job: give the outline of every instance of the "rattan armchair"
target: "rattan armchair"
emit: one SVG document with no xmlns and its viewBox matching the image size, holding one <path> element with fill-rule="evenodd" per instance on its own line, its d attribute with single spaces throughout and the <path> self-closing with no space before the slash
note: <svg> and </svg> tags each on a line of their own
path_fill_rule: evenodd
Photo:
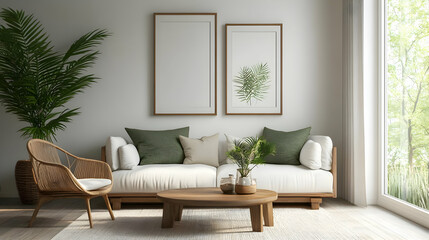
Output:
<svg viewBox="0 0 429 240">
<path fill-rule="evenodd" d="M 40 195 L 39 200 L 29 224 L 31 228 L 41 206 L 48 201 L 59 198 L 85 198 L 90 226 L 92 229 L 93 225 L 91 216 L 90 199 L 95 197 L 102 196 L 106 204 L 112 220 L 115 220 L 109 201 L 107 194 L 111 191 L 112 185 L 112 174 L 109 165 L 101 161 L 82 158 L 78 157 L 47 141 L 37 139 L 33 139 L 27 142 L 27 148 L 32 163 L 34 179 L 37 185 Z M 110 179 L 110 184 L 94 190 L 91 190 L 79 181 L 85 179 L 103 180 L 109 182 L 105 179 Z M 62 165 L 59 153 L 63 153 L 65 158 L 62 160 L 67 163 Z"/>
</svg>

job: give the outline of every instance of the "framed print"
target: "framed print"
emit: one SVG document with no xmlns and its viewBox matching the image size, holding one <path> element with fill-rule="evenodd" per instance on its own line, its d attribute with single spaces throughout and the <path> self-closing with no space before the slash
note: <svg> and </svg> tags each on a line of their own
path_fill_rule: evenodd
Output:
<svg viewBox="0 0 429 240">
<path fill-rule="evenodd" d="M 226 24 L 226 115 L 282 115 L 282 24 Z"/>
<path fill-rule="evenodd" d="M 154 115 L 217 115 L 216 77 L 217 45 L 216 39 L 217 35 L 217 17 L 216 13 L 154 13 Z"/>
</svg>

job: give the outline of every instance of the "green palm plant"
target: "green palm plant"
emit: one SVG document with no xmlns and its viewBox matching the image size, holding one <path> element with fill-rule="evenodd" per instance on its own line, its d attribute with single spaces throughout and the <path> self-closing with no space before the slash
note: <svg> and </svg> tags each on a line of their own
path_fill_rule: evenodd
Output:
<svg viewBox="0 0 429 240">
<path fill-rule="evenodd" d="M 265 162 L 264 158 L 269 155 L 274 155 L 276 150 L 274 145 L 268 142 L 264 139 L 260 137 L 248 137 L 234 142 L 235 146 L 233 150 L 226 152 L 227 157 L 231 159 L 235 163 L 238 165 L 238 171 L 241 175 L 241 177 L 247 177 L 254 167 Z"/>
<path fill-rule="evenodd" d="M 93 65 L 100 52 L 92 49 L 109 35 L 105 30 L 94 30 L 84 35 L 75 41 L 64 54 L 54 51 L 49 39 L 40 22 L 31 15 L 27 15 L 23 10 L 2 9 L 0 16 L 4 23 L 0 28 L 0 102 L 4 105 L 7 112 L 17 115 L 19 120 L 29 124 L 19 130 L 24 137 L 37 138 L 53 141 L 58 130 L 66 129 L 65 123 L 71 122 L 72 117 L 79 114 L 79 108 L 68 109 L 65 105 L 66 103 L 92 84 L 97 78 L 92 74 L 85 73 L 87 69 Z"/>
<path fill-rule="evenodd" d="M 267 63 L 259 63 L 261 64 L 256 64 L 250 67 L 245 66 L 240 69 L 239 75 L 235 77 L 234 82 L 238 89 L 236 90 L 238 98 L 243 102 L 245 102 L 250 105 L 252 105 L 252 99 L 258 101 L 262 101 L 269 88 L 269 75 L 270 71 Z"/>
</svg>

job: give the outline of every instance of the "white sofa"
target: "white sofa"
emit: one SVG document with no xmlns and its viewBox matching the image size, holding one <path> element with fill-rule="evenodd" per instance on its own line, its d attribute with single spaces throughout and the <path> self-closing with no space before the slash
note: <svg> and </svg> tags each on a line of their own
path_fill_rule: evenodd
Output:
<svg viewBox="0 0 429 240">
<path fill-rule="evenodd" d="M 156 193 L 165 190 L 183 188 L 218 187 L 221 178 L 226 177 L 230 174 L 236 174 L 237 165 L 233 164 L 226 164 L 216 167 L 200 164 L 152 164 L 150 165 L 140 165 L 131 170 L 117 170 L 112 173 L 113 177 L 113 187 L 109 197 L 115 210 L 121 209 L 121 203 L 134 202 L 157 202 Z M 279 196 L 277 202 L 310 202 L 312 209 L 318 209 L 322 201 L 322 197 L 329 197 L 336 198 L 336 149 L 334 146 L 332 157 L 332 167 L 331 171 L 321 170 L 313 170 L 301 165 L 289 165 L 267 164 L 257 166 L 252 172 L 252 177 L 256 179 L 258 188 L 272 190 L 277 192 Z M 102 160 L 105 160 L 106 152 L 104 146 L 102 149 Z"/>
</svg>

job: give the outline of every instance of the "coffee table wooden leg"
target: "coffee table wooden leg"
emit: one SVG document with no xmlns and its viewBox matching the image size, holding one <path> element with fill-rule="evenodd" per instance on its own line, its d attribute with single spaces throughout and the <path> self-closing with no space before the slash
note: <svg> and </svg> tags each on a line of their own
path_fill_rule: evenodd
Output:
<svg viewBox="0 0 429 240">
<path fill-rule="evenodd" d="M 261 205 L 251 206 L 250 208 L 250 212 L 251 218 L 252 228 L 254 232 L 262 232 L 263 230 L 263 208 L 262 203 Z"/>
<path fill-rule="evenodd" d="M 176 205 L 176 213 L 175 220 L 177 221 L 181 221 L 182 217 L 183 205 Z"/>
<path fill-rule="evenodd" d="M 176 216 L 175 205 L 168 202 L 164 202 L 163 205 L 163 209 L 162 224 L 161 228 L 172 228 L 174 224 L 174 220 Z"/>
<path fill-rule="evenodd" d="M 274 226 L 273 215 L 273 203 L 271 202 L 263 205 L 263 209 L 264 225 L 267 226 Z"/>
</svg>

